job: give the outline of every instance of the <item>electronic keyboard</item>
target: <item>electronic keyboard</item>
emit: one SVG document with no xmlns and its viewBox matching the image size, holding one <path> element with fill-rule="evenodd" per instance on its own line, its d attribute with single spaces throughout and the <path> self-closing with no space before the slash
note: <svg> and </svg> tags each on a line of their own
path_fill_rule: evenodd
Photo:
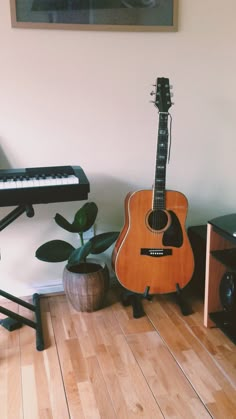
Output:
<svg viewBox="0 0 236 419">
<path fill-rule="evenodd" d="M 54 166 L 50 167 L 39 167 L 20 169 L 14 169 L 0 170 L 0 207 L 26 204 L 26 205 L 81 200 L 86 200 L 88 197 L 88 193 L 90 190 L 89 182 L 83 170 L 80 166 Z"/>
</svg>

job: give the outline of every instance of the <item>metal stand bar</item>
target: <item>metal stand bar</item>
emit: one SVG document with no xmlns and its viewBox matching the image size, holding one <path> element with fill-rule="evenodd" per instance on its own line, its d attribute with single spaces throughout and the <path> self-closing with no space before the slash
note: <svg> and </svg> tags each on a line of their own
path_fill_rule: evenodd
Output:
<svg viewBox="0 0 236 419">
<path fill-rule="evenodd" d="M 36 347 L 38 351 L 44 350 L 44 343 L 42 326 L 40 304 L 40 295 L 36 293 L 33 296 L 33 305 L 17 297 L 2 290 L 0 290 L 0 295 L 11 301 L 12 301 L 34 312 L 35 314 L 35 322 L 31 320 L 12 311 L 0 306 L 0 312 L 8 317 L 0 321 L 0 325 L 4 327 L 9 331 L 15 330 L 19 328 L 24 324 L 36 330 Z M 6 227 L 21 215 L 25 212 L 28 217 L 34 217 L 34 210 L 32 205 L 20 205 L 12 211 L 5 217 L 0 221 L 0 231 Z"/>
<path fill-rule="evenodd" d="M 6 216 L 1 220 L 0 221 L 0 231 L 1 231 L 5 228 L 21 215 L 25 212 L 28 217 L 33 217 L 34 215 L 34 210 L 32 206 L 33 205 L 20 205 L 13 210 Z"/>
<path fill-rule="evenodd" d="M 0 290 L 0 295 L 10 300 L 19 304 L 24 307 L 29 309 L 30 310 L 35 311 L 35 309 L 34 305 L 30 304 L 31 303 L 26 302 L 23 300 L 14 296 L 13 295 L 6 292 L 2 290 Z"/>
<path fill-rule="evenodd" d="M 0 306 L 0 312 L 5 315 L 10 317 L 18 321 L 22 324 L 23 323 L 35 329 L 36 329 L 36 323 L 20 315 L 19 314 L 5 308 Z M 5 318 L 1 323 L 2 326 L 4 326 L 5 322 L 4 324 Z"/>
<path fill-rule="evenodd" d="M 43 334 L 42 323 L 40 305 L 40 295 L 36 293 L 34 294 L 33 295 L 33 301 L 35 306 L 35 310 L 36 328 L 36 347 L 38 351 L 40 351 L 44 350 L 44 343 Z"/>
<path fill-rule="evenodd" d="M 0 294 L 8 299 L 17 303 L 22 306 L 27 308 L 35 313 L 35 322 L 31 320 L 12 311 L 0 306 L 0 313 L 10 317 L 0 321 L 0 324 L 8 330 L 11 331 L 21 327 L 23 323 L 24 324 L 36 330 L 36 347 L 38 351 L 44 350 L 44 343 L 42 326 L 40 304 L 40 295 L 36 293 L 33 295 L 33 299 L 34 305 L 28 303 L 10 294 L 0 290 Z"/>
</svg>

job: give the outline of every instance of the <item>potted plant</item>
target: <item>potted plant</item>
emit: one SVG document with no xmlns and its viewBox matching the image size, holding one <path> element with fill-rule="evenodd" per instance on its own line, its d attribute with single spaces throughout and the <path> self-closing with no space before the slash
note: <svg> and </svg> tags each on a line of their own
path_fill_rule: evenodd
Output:
<svg viewBox="0 0 236 419">
<path fill-rule="evenodd" d="M 80 246 L 76 248 L 68 242 L 61 240 L 54 240 L 46 242 L 37 249 L 35 255 L 39 260 L 47 262 L 57 262 L 68 261 L 63 272 L 63 284 L 66 295 L 73 307 L 79 311 L 94 311 L 101 307 L 105 293 L 109 286 L 109 272 L 106 264 L 101 261 L 88 258 L 89 255 L 96 255 L 101 253 L 108 249 L 117 239 L 119 232 L 108 232 L 95 235 L 86 242 L 84 238 L 84 233 L 93 227 L 97 216 L 98 210 L 97 205 L 93 202 L 87 202 L 76 212 L 72 224 L 61 215 L 57 213 L 54 218 L 56 223 L 62 228 L 72 233 L 77 233 L 79 236 Z"/>
</svg>

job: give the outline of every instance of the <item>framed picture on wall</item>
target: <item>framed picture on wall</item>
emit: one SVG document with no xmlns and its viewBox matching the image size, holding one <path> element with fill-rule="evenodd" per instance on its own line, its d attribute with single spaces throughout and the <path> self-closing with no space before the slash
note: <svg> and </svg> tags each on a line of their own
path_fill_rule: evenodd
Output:
<svg viewBox="0 0 236 419">
<path fill-rule="evenodd" d="M 91 30 L 116 30 L 139 31 L 177 31 L 177 18 L 178 0 L 10 0 L 10 6 L 12 27 L 23 28 L 62 29 Z"/>
</svg>

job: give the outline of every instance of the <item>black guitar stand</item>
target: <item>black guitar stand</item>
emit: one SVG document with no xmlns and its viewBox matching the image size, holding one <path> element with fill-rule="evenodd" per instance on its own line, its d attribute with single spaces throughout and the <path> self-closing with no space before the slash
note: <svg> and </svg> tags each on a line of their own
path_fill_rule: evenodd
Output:
<svg viewBox="0 0 236 419">
<path fill-rule="evenodd" d="M 40 305 L 40 295 L 36 293 L 32 296 L 33 300 L 33 304 L 28 303 L 23 300 L 16 297 L 0 289 L 0 295 L 11 301 L 12 301 L 34 312 L 35 314 L 35 322 L 24 317 L 12 311 L 0 306 L 0 313 L 10 317 L 0 320 L 0 324 L 8 330 L 11 331 L 15 330 L 19 328 L 24 324 L 35 329 L 36 331 L 36 347 L 38 351 L 44 350 L 44 344 L 42 327 Z M 20 205 L 12 211 L 5 217 L 0 221 L 0 231 L 6 227 L 21 215 L 24 213 L 30 218 L 34 216 L 34 210 L 32 205 Z"/>
<path fill-rule="evenodd" d="M 152 297 L 149 293 L 150 286 L 147 286 L 143 294 L 134 293 L 134 292 L 128 290 L 124 291 L 121 297 L 122 305 L 127 306 L 132 305 L 133 309 L 133 317 L 136 318 L 140 318 L 144 316 L 145 314 L 142 304 L 142 299 L 144 298 L 150 301 Z M 178 283 L 176 285 L 176 293 L 175 293 L 177 304 L 179 305 L 181 312 L 183 316 L 187 316 L 193 313 L 192 309 L 183 297 L 183 292 Z"/>
<path fill-rule="evenodd" d="M 135 293 L 131 291 L 127 291 L 127 290 L 122 294 L 121 299 L 123 305 L 126 306 L 132 305 L 133 311 L 133 317 L 135 318 L 139 318 L 144 317 L 145 313 L 143 309 L 142 302 L 141 300 L 144 298 L 148 300 L 151 300 L 151 296 L 149 295 L 149 291 L 150 287 L 148 285 L 145 289 L 144 293 L 142 294 Z"/>
<path fill-rule="evenodd" d="M 178 283 L 176 285 L 176 299 L 177 303 L 179 306 L 181 311 L 184 316 L 187 316 L 193 313 L 193 311 L 192 309 L 183 297 L 183 291 L 180 287 Z"/>
</svg>

